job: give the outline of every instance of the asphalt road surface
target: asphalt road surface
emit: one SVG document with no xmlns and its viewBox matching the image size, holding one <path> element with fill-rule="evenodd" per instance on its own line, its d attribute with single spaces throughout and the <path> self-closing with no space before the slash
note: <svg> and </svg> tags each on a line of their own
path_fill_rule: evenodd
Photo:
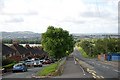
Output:
<svg viewBox="0 0 120 80">
<path fill-rule="evenodd" d="M 73 56 L 68 57 L 68 58 L 65 65 L 64 66 L 64 70 L 62 75 L 60 76 L 54 77 L 57 78 L 93 78 L 93 76 L 89 73 L 84 71 L 84 70 L 79 64 L 75 64 L 74 56 L 75 57 L 79 58 L 78 59 L 83 61 L 87 63 L 92 66 L 94 71 L 97 71 L 95 72 L 99 75 L 97 76 L 102 76 L 104 78 L 118 78 L 120 74 L 120 70 L 119 72 L 118 68 L 116 68 L 110 65 L 101 63 L 101 62 L 96 59 L 93 59 L 83 58 L 80 53 L 76 48 L 72 54 Z M 30 68 L 29 67 L 28 72 L 25 72 L 11 73 L 3 75 L 3 78 L 30 78 L 35 75 L 36 75 L 36 72 L 40 70 L 45 66 L 47 65 L 43 65 L 43 67 Z"/>
<path fill-rule="evenodd" d="M 117 68 L 116 68 L 112 66 L 107 64 L 103 64 L 99 61 L 96 59 L 91 59 L 83 58 L 80 53 L 76 48 L 73 53 L 74 56 L 78 58 L 78 59 L 83 61 L 91 65 L 95 71 L 96 71 L 98 75 L 103 76 L 105 78 L 116 78 L 120 77 L 120 72 L 117 66 Z"/>
<path fill-rule="evenodd" d="M 8 73 L 2 76 L 2 78 L 32 78 L 32 76 L 36 75 L 36 71 L 37 72 L 43 68 L 44 66 L 48 66 L 47 65 L 43 65 L 43 67 L 35 67 L 29 68 L 27 72 L 21 72 L 11 73 L 13 72 L 9 73 Z"/>
<path fill-rule="evenodd" d="M 64 70 L 62 75 L 55 78 L 93 78 L 92 75 L 87 72 L 85 72 L 83 68 L 76 62 L 75 61 L 73 56 L 72 56 L 68 57 L 68 58 L 65 65 L 64 66 Z"/>
<path fill-rule="evenodd" d="M 2 79 L 2 76 L 0 74 L 0 80 Z"/>
</svg>

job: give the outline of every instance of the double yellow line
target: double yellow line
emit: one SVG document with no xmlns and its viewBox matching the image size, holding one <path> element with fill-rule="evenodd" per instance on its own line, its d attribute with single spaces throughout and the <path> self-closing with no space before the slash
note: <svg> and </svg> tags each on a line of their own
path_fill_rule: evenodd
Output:
<svg viewBox="0 0 120 80">
<path fill-rule="evenodd" d="M 94 79 L 95 78 L 105 78 L 102 76 L 98 76 L 96 72 L 97 71 L 91 70 L 88 68 L 87 67 L 87 72 L 91 73 Z"/>
<path fill-rule="evenodd" d="M 98 79 L 103 79 L 105 77 L 101 76 L 98 76 L 96 72 L 97 71 L 95 71 L 91 69 L 87 68 L 86 71 L 91 74 L 92 74 L 93 78 L 97 79 L 100 78 Z M 78 58 L 74 58 L 77 59 L 75 60 L 79 62 L 79 59 Z M 79 64 L 81 65 L 80 62 Z"/>
</svg>

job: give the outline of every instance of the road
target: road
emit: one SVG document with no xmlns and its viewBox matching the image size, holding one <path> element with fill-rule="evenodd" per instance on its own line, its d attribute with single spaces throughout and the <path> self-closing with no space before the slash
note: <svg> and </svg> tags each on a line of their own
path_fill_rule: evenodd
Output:
<svg viewBox="0 0 120 80">
<path fill-rule="evenodd" d="M 101 63 L 101 61 L 96 60 L 98 59 L 93 59 L 83 58 L 80 53 L 76 48 L 73 53 L 74 56 L 78 58 L 78 59 L 83 61 L 89 64 L 93 67 L 94 71 L 96 71 L 98 75 L 103 76 L 105 78 L 118 78 L 119 75 L 117 74 L 120 74 L 120 70 L 119 72 L 118 67 L 114 67 L 110 65 Z"/>
<path fill-rule="evenodd" d="M 99 75 L 97 76 L 102 76 L 104 78 L 118 78 L 118 74 L 120 74 L 120 72 L 117 67 L 112 66 L 107 64 L 101 63 L 101 61 L 96 60 L 98 59 L 93 59 L 83 58 L 80 53 L 76 48 L 72 54 L 72 56 L 69 56 L 67 60 L 65 65 L 64 66 L 64 70 L 62 75 L 60 76 L 54 77 L 57 78 L 93 78 L 93 76 L 89 73 L 85 71 L 84 70 L 78 63 L 76 65 L 75 62 L 74 57 L 78 58 L 78 59 L 83 61 L 88 64 L 92 66 L 94 71 L 97 71 L 95 72 Z M 43 65 L 43 67 L 30 68 L 29 67 L 28 72 L 24 72 L 12 73 L 6 74 L 2 77 L 5 78 L 30 78 L 35 75 L 36 75 L 36 72 L 40 70 L 45 66 L 46 66 L 48 65 Z"/>
<path fill-rule="evenodd" d="M 35 67 L 29 68 L 27 72 L 21 72 L 11 73 L 13 72 L 9 73 L 8 73 L 2 76 L 4 77 L 1 78 L 30 78 L 35 75 L 36 75 L 36 71 L 37 72 L 43 68 L 44 67 L 48 65 L 43 65 L 43 67 Z"/>
<path fill-rule="evenodd" d="M 2 79 L 2 76 L 0 74 L 0 80 Z"/>
</svg>

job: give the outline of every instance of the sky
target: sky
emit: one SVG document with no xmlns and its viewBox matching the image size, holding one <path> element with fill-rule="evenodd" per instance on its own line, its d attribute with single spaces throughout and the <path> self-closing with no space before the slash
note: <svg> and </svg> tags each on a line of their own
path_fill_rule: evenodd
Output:
<svg viewBox="0 0 120 80">
<path fill-rule="evenodd" d="M 30 31 L 38 33 L 42 33 L 45 32 L 48 26 L 60 27 L 70 32 L 71 33 L 118 33 L 118 4 L 119 0 L 0 0 L 0 31 L 12 32 L 17 31 Z"/>
</svg>

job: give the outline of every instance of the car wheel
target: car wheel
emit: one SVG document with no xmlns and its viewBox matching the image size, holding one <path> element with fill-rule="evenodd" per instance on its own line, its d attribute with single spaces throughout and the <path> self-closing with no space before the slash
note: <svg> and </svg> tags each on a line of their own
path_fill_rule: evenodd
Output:
<svg viewBox="0 0 120 80">
<path fill-rule="evenodd" d="M 25 72 L 24 68 L 22 71 Z"/>
<path fill-rule="evenodd" d="M 41 67 L 42 67 L 42 65 L 38 66 Z"/>
<path fill-rule="evenodd" d="M 11 71 L 14 73 L 15 73 L 15 71 Z"/>
</svg>

